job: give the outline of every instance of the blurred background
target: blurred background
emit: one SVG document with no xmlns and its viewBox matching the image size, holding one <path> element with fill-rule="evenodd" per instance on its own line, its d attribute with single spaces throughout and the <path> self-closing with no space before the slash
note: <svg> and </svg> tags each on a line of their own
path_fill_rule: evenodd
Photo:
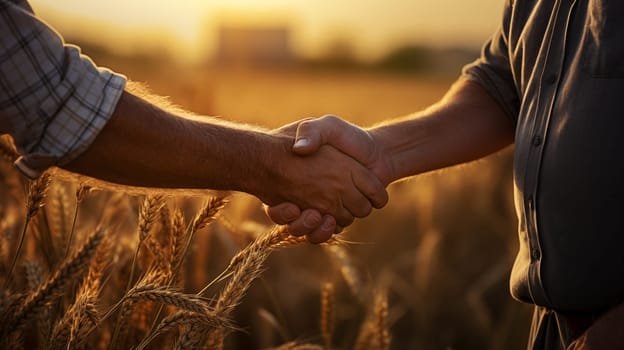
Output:
<svg viewBox="0 0 624 350">
<path fill-rule="evenodd" d="M 193 112 L 273 128 L 301 118 L 332 113 L 363 126 L 415 112 L 438 100 L 460 73 L 462 66 L 478 57 L 480 46 L 497 27 L 504 0 L 390 0 L 386 1 L 358 0 L 213 0 L 209 1 L 191 0 L 31 0 L 35 12 L 62 34 L 66 41 L 80 46 L 95 62 L 148 85 L 157 94 L 169 96 L 173 102 Z M 516 224 L 512 201 L 511 150 L 506 150 L 475 163 L 420 176 L 390 186 L 390 205 L 355 223 L 343 237 L 354 243 L 346 249 L 366 289 L 382 284 L 389 290 L 392 349 L 525 349 L 531 308 L 512 300 L 508 292 L 508 277 L 517 247 Z M 265 348 L 293 340 L 318 340 L 320 285 L 328 281 L 337 285 L 336 330 L 334 341 L 336 348 L 350 348 L 364 309 L 341 275 L 341 264 L 317 246 L 305 246 L 275 253 L 261 283 L 256 284 L 240 308 L 237 321 L 243 330 L 228 338 L 228 348 L 244 349 Z M 225 216 L 238 229 L 267 223 L 256 200 L 240 194 Z M 213 257 L 230 256 L 237 250 L 225 234 L 215 234 L 214 243 L 199 248 L 199 263 L 219 265 Z"/>
</svg>

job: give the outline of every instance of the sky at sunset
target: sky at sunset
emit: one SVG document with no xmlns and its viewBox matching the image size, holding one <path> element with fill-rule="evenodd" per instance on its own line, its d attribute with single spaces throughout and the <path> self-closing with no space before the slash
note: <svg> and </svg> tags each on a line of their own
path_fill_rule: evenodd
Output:
<svg viewBox="0 0 624 350">
<path fill-rule="evenodd" d="M 175 46 L 177 52 L 184 51 L 191 57 L 213 52 L 215 44 L 215 30 L 220 25 L 285 25 L 292 29 L 294 47 L 299 54 L 310 56 L 324 54 L 335 40 L 349 41 L 360 58 L 374 59 L 400 44 L 423 44 L 439 46 L 451 46 L 478 47 L 497 26 L 504 0 L 327 0 L 78 0 L 30 0 L 37 13 L 66 36 L 75 37 L 85 36 L 128 51 L 134 47 Z"/>
</svg>

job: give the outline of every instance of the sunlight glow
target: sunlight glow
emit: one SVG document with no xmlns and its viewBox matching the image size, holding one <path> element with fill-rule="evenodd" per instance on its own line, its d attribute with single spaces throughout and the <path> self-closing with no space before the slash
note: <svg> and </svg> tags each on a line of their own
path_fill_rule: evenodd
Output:
<svg viewBox="0 0 624 350">
<path fill-rule="evenodd" d="M 295 50 L 304 55 L 319 55 L 335 40 L 346 40 L 352 43 L 356 53 L 363 57 L 377 56 L 399 44 L 414 43 L 441 46 L 464 46 L 475 47 L 481 44 L 498 25 L 503 2 L 499 0 L 439 0 L 435 1 L 415 0 L 345 0 L 341 1 L 325 0 L 185 0 L 181 1 L 167 0 L 31 0 L 32 5 L 39 14 L 64 34 L 71 35 L 77 31 L 92 35 L 89 31 L 83 32 L 82 27 L 90 25 L 98 29 L 92 32 L 109 32 L 107 40 L 128 39 L 135 44 L 176 46 L 194 55 L 214 49 L 215 31 L 221 25 L 243 24 L 247 25 L 270 24 L 288 26 L 293 34 Z"/>
</svg>

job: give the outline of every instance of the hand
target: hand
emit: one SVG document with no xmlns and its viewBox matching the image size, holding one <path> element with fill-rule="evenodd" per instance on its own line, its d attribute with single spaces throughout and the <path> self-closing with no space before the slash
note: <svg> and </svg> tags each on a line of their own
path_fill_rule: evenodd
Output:
<svg viewBox="0 0 624 350">
<path fill-rule="evenodd" d="M 293 152 L 302 155 L 314 154 L 324 143 L 330 145 L 353 158 L 364 165 L 374 173 L 385 186 L 390 183 L 393 178 L 393 172 L 389 162 L 382 155 L 382 149 L 369 132 L 332 115 L 329 115 L 315 119 L 310 118 L 287 125 L 277 130 L 279 134 L 295 135 L 295 142 Z M 307 234 L 310 241 L 322 241 L 330 237 L 327 231 L 332 227 L 332 218 L 312 209 L 302 211 L 292 203 L 283 203 L 266 209 L 269 217 L 278 224 L 288 224 L 291 233 L 297 235 Z M 376 208 L 382 208 L 387 202 L 387 198 L 378 204 Z M 341 232 L 343 228 L 339 225 L 334 228 L 335 233 Z"/>
<path fill-rule="evenodd" d="M 315 153 L 305 156 L 299 156 L 291 152 L 293 139 L 282 134 L 275 134 L 276 138 L 285 142 L 284 152 L 276 152 L 272 155 L 274 168 L 270 168 L 270 186 L 258 193 L 258 197 L 264 202 L 270 205 L 285 202 L 292 202 L 292 209 L 284 211 L 282 215 L 286 220 L 290 220 L 299 213 L 299 208 L 307 209 L 298 221 L 303 226 L 316 228 L 317 234 L 308 236 L 311 242 L 321 242 L 327 240 L 335 230 L 336 225 L 342 227 L 350 225 L 355 217 L 364 217 L 370 214 L 373 207 L 382 207 L 387 201 L 387 194 L 383 185 L 372 172 L 350 157 L 329 146 L 321 146 Z M 283 220 L 273 220 L 280 224 Z M 314 215 L 310 216 L 311 211 Z"/>
<path fill-rule="evenodd" d="M 322 145 L 329 145 L 344 153 L 357 161 L 369 169 L 377 176 L 385 187 L 394 179 L 392 165 L 387 158 L 383 154 L 383 148 L 375 138 L 375 135 L 334 115 L 326 115 L 322 117 L 314 119 L 306 119 L 297 123 L 293 152 L 300 155 L 307 155 L 312 154 L 318 150 Z M 292 128 L 292 124 L 284 127 L 285 131 Z"/>
</svg>

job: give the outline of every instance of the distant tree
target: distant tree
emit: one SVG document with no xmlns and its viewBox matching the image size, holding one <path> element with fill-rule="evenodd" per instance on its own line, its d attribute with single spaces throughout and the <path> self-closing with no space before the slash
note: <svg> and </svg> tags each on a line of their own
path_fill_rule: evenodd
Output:
<svg viewBox="0 0 624 350">
<path fill-rule="evenodd" d="M 358 61 L 355 54 L 355 51 L 352 44 L 349 40 L 341 38 L 336 38 L 329 44 L 326 55 L 323 60 L 330 66 L 345 68 L 343 67 L 352 67 L 358 65 Z"/>
<path fill-rule="evenodd" d="M 432 67 L 432 50 L 424 46 L 410 45 L 397 48 L 386 56 L 379 60 L 376 66 L 381 69 L 385 70 L 401 72 L 424 72 L 430 70 Z"/>
</svg>

